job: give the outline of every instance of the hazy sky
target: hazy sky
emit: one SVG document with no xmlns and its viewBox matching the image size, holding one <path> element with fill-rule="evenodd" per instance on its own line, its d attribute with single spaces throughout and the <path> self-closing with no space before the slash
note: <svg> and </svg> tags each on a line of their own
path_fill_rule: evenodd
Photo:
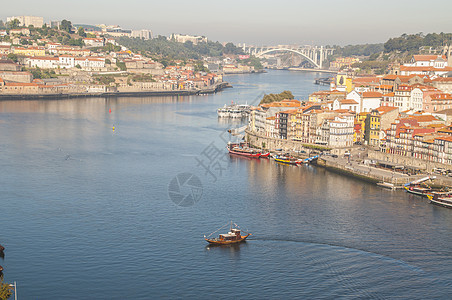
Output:
<svg viewBox="0 0 452 300">
<path fill-rule="evenodd" d="M 315 44 L 319 45 L 334 44 L 344 45 L 348 44 L 385 42 L 389 37 L 399 36 L 404 33 L 452 32 L 452 0 L 373 0 L 309 0 L 239 0 L 220 1 L 210 0 L 108 0 L 61 0 L 57 1 L 43 0 L 0 0 L 0 19 L 6 20 L 6 16 L 19 15 L 32 15 L 44 17 L 44 21 L 68 19 L 73 23 L 98 24 L 116 24 L 126 29 L 151 29 L 155 35 L 167 35 L 174 33 L 206 35 L 209 39 L 224 42 L 244 43 L 262 45 L 289 44 Z"/>
</svg>

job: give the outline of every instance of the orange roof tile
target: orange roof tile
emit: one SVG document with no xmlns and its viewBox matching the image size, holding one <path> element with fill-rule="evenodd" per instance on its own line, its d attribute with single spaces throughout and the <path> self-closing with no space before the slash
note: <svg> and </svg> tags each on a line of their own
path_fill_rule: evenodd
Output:
<svg viewBox="0 0 452 300">
<path fill-rule="evenodd" d="M 382 93 L 378 92 L 373 92 L 369 91 L 367 92 L 363 92 L 362 94 L 363 98 L 380 98 L 382 97 Z"/>
</svg>

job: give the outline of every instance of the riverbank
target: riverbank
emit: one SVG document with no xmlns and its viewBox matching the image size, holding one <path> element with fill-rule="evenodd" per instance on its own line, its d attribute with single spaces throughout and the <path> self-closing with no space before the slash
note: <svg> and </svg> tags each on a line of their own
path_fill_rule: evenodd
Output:
<svg viewBox="0 0 452 300">
<path fill-rule="evenodd" d="M 395 187 L 400 188 L 405 184 L 430 174 L 431 171 L 427 169 L 421 169 L 417 175 L 410 175 L 392 170 L 380 168 L 370 164 L 369 161 L 377 158 L 382 159 L 383 155 L 377 155 L 376 151 L 370 150 L 359 147 L 331 149 L 330 153 L 336 155 L 326 155 L 320 156 L 314 164 L 336 173 L 355 178 L 372 183 L 384 182 L 393 184 Z M 304 147 L 301 142 L 289 141 L 261 136 L 246 130 L 246 140 L 253 146 L 257 148 L 261 148 L 271 152 L 277 152 L 277 149 L 286 152 L 295 157 L 304 159 L 313 155 L 318 154 L 318 151 Z M 444 176 L 437 176 L 434 182 L 435 186 L 448 187 L 452 188 L 452 178 Z M 398 164 L 411 169 L 412 165 L 403 165 L 406 161 L 396 160 Z M 351 156 L 344 156 L 345 151 L 351 150 Z M 418 163 L 417 166 L 422 167 L 422 163 Z M 389 161 L 388 158 L 383 161 Z"/>
<path fill-rule="evenodd" d="M 322 69 L 318 69 L 302 68 L 293 67 L 286 69 L 289 71 L 302 71 L 313 72 L 330 73 L 336 74 L 337 72 L 338 71 L 334 71 Z"/>
<path fill-rule="evenodd" d="M 0 100 L 29 100 L 52 99 L 61 99 L 84 98 L 89 98 L 96 97 L 100 98 L 121 97 L 151 97 L 174 96 L 185 96 L 209 94 L 217 93 L 227 88 L 233 88 L 228 82 L 222 82 L 209 88 L 192 90 L 180 90 L 158 91 L 147 91 L 125 92 L 115 92 L 93 93 L 64 93 L 42 94 L 0 94 Z"/>
<path fill-rule="evenodd" d="M 263 73 L 267 73 L 267 71 L 263 69 L 260 70 L 246 71 L 228 72 L 223 72 L 224 75 L 232 75 L 249 74 L 254 74 Z"/>
</svg>

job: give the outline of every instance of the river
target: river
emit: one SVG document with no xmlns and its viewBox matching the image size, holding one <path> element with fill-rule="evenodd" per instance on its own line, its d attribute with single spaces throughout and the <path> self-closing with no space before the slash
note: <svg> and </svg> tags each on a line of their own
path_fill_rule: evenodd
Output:
<svg viewBox="0 0 452 300">
<path fill-rule="evenodd" d="M 233 101 L 255 105 L 264 94 L 291 90 L 298 99 L 306 99 L 309 94 L 322 88 L 313 84 L 313 79 L 323 75 L 315 73 L 271 71 L 263 74 L 233 75 L 224 78 L 235 87 L 213 95 L 184 97 L 160 97 L 19 101 L 0 101 L 0 244 L 6 247 L 4 260 L 0 259 L 6 282 L 17 282 L 19 299 L 204 299 L 208 298 L 275 299 L 299 298 L 314 299 L 358 298 L 363 299 L 448 299 L 452 292 L 452 210 L 428 204 L 425 199 L 399 191 L 390 191 L 312 166 L 284 166 L 269 160 L 244 159 L 227 155 L 224 142 L 230 138 L 226 130 L 241 124 L 217 120 L 216 109 Z M 253 233 L 248 242 L 232 247 L 208 247 L 203 237 L 231 220 Z M 177 186 L 185 178 L 190 178 L 190 185 Z M 192 195 L 183 200 L 179 196 Z"/>
</svg>

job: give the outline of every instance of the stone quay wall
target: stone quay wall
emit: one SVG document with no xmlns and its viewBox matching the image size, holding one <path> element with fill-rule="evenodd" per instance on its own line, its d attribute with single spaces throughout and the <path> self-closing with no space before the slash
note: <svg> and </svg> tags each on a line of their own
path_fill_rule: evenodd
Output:
<svg viewBox="0 0 452 300">
<path fill-rule="evenodd" d="M 390 163 L 417 168 L 423 170 L 427 172 L 432 172 L 434 168 L 439 168 L 452 169 L 452 165 L 447 165 L 440 163 L 435 162 L 431 162 L 417 158 L 398 155 L 396 154 L 391 154 L 383 152 L 372 150 L 368 150 L 368 158 L 383 161 Z"/>
</svg>

